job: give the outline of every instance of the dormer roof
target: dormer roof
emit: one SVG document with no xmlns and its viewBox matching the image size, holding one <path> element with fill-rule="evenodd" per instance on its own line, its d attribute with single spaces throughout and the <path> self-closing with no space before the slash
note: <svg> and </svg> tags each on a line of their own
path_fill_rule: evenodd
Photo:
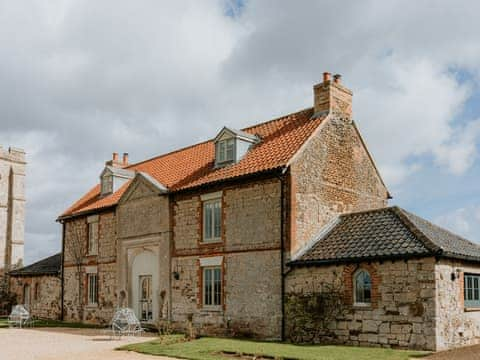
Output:
<svg viewBox="0 0 480 360">
<path fill-rule="evenodd" d="M 245 131 L 230 128 L 225 126 L 220 131 L 214 139 L 215 140 L 212 141 L 217 142 L 222 138 L 223 138 L 225 134 L 228 134 L 233 137 L 239 138 L 246 141 L 253 143 L 260 141 L 260 137 L 255 134 L 251 134 Z"/>
<path fill-rule="evenodd" d="M 100 176 L 101 177 L 108 173 L 112 175 L 121 177 L 126 178 L 133 178 L 135 175 L 135 171 L 118 167 L 116 166 L 106 165 Z"/>
</svg>

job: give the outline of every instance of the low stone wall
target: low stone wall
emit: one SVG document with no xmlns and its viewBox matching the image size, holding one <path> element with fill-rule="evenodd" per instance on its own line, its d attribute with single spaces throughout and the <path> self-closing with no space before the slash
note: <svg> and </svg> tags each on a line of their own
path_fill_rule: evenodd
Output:
<svg viewBox="0 0 480 360">
<path fill-rule="evenodd" d="M 28 284 L 30 293 L 30 300 L 29 304 L 26 304 L 31 314 L 36 317 L 56 320 L 61 318 L 61 281 L 60 277 L 48 275 L 42 276 L 10 276 L 10 291 L 16 295 L 18 303 L 24 303 L 24 289 Z"/>
<path fill-rule="evenodd" d="M 436 350 L 435 327 L 435 260 L 431 258 L 416 260 L 363 263 L 352 265 L 342 265 L 294 268 L 286 277 L 286 337 L 298 342 L 343 344 L 382 347 L 391 347 Z M 367 307 L 357 307 L 353 305 L 352 286 L 352 275 L 359 267 L 369 271 L 372 278 L 372 305 Z M 324 317 L 307 316 L 297 305 L 295 298 L 312 295 L 312 302 L 330 302 L 332 309 L 323 311 L 331 313 L 327 322 Z M 337 293 L 338 299 L 326 300 L 326 295 L 333 292 Z"/>
</svg>

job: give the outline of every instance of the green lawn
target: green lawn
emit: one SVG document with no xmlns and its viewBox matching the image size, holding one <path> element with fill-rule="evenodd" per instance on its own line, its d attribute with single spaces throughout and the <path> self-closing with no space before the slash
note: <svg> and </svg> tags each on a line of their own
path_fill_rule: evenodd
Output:
<svg viewBox="0 0 480 360">
<path fill-rule="evenodd" d="M 402 360 L 429 354 L 422 352 L 375 348 L 336 346 L 304 345 L 295 345 L 283 343 L 261 342 L 234 339 L 202 338 L 192 341 L 182 341 L 183 335 L 172 335 L 162 337 L 153 341 L 124 346 L 118 350 L 129 350 L 147 354 L 169 356 L 185 359 L 196 360 L 208 360 L 233 359 L 220 353 L 224 352 L 249 355 L 261 355 L 279 359 L 314 360 L 371 360 L 375 359 Z"/>
<path fill-rule="evenodd" d="M 102 326 L 87 324 L 72 322 L 66 322 L 55 320 L 36 320 L 33 327 L 55 327 L 78 328 L 101 328 Z M 8 323 L 6 318 L 0 318 L 0 328 L 4 328 L 8 327 Z"/>
</svg>

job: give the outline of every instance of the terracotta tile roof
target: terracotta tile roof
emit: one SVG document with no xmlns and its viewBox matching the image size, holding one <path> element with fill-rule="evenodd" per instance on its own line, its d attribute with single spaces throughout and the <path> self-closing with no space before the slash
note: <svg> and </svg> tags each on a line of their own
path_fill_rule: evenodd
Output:
<svg viewBox="0 0 480 360">
<path fill-rule="evenodd" d="M 341 215 L 333 225 L 314 238 L 313 245 L 290 264 L 299 266 L 343 262 L 352 262 L 379 259 L 387 259 L 415 257 L 437 256 L 475 261 L 480 263 L 480 246 L 469 241 L 398 207 L 390 207 L 367 211 Z"/>
<path fill-rule="evenodd" d="M 246 133 L 259 136 L 262 140 L 250 149 L 246 155 L 237 163 L 221 168 L 214 168 L 214 142 L 211 140 L 194 145 L 128 166 L 127 169 L 145 172 L 172 191 L 178 191 L 212 183 L 276 169 L 286 166 L 288 162 L 321 123 L 325 117 L 312 119 L 313 107 L 283 117 L 243 129 Z M 127 183 L 110 196 L 100 198 L 100 184 L 94 187 L 59 217 L 67 216 L 115 205 L 130 183 Z"/>
</svg>

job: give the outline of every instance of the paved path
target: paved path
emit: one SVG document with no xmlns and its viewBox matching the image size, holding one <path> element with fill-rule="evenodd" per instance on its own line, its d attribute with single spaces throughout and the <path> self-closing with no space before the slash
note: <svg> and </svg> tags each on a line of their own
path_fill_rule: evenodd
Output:
<svg viewBox="0 0 480 360">
<path fill-rule="evenodd" d="M 144 355 L 133 352 L 121 351 L 115 351 L 114 348 L 131 343 L 136 343 L 152 339 L 145 337 L 129 337 L 118 340 L 110 340 L 108 335 L 104 335 L 100 330 L 86 329 L 55 329 L 0 329 L 0 358 L 7 360 L 63 360 L 67 359 L 84 360 L 173 360 L 166 357 Z"/>
<path fill-rule="evenodd" d="M 459 360 L 480 360 L 480 345 L 476 345 L 472 346 L 464 347 L 448 351 L 444 351 L 433 354 L 424 358 L 426 360 L 452 360 L 450 359 Z"/>
</svg>

